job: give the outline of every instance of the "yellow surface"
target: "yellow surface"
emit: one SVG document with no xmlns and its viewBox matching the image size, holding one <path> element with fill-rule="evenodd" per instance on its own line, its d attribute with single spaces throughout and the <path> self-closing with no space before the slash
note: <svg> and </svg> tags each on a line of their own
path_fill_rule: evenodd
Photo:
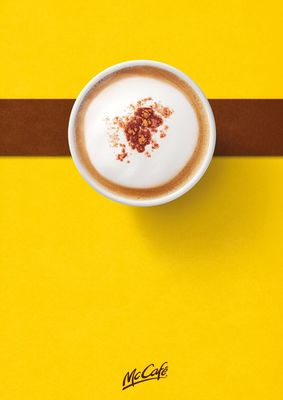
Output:
<svg viewBox="0 0 283 400">
<path fill-rule="evenodd" d="M 80 176 L 69 158 L 0 158 L 0 400 L 178 399 L 207 400 L 278 400 L 283 398 L 282 368 L 283 350 L 282 186 L 283 158 L 216 158 L 202 181 L 187 195 L 171 204 L 151 209 L 137 209 L 116 204 L 95 193 Z M 283 93 L 282 64 L 282 1 L 125 1 L 4 1 L 0 4 L 0 98 L 73 98 L 93 75 L 111 64 L 129 59 L 146 58 L 168 62 L 183 70 L 196 80 L 210 98 L 281 98 Z M 152 362 L 158 364 L 169 361 L 168 378 L 159 382 L 151 381 L 123 391 L 121 385 L 124 374 L 135 367 L 142 368 Z"/>
<path fill-rule="evenodd" d="M 1 209 L 0 346 L 0 400 L 17 399 L 115 399 L 276 400 L 283 398 L 282 368 L 283 340 L 282 195 L 283 159 L 261 158 L 215 158 L 204 179 L 186 196 L 168 205 L 147 209 L 139 209 L 116 204 L 95 193 L 79 175 L 69 158 L 50 159 L 1 158 L 0 163 Z M 167 360 L 169 364 L 168 380 L 146 382 L 126 390 L 121 390 L 122 378 L 128 369 L 141 368 L 152 362 L 160 363 Z"/>
<path fill-rule="evenodd" d="M 210 98 L 281 98 L 283 91 L 282 66 L 282 32 L 283 18 L 282 1 L 276 0 L 265 1 L 259 0 L 189 0 L 153 0 L 131 0 L 107 1 L 87 0 L 81 1 L 49 0 L 42 2 L 31 0 L 2 0 L 0 7 L 0 52 L 1 56 L 0 79 L 0 97 L 9 98 L 74 98 L 88 80 L 101 70 L 115 63 L 131 59 L 154 59 L 170 63 L 181 69 L 195 79 Z"/>
</svg>

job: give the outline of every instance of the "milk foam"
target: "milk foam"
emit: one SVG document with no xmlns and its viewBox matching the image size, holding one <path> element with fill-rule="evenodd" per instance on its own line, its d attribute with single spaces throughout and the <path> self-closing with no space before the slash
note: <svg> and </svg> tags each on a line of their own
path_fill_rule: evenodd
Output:
<svg viewBox="0 0 283 400">
<path fill-rule="evenodd" d="M 179 90 L 168 82 L 150 77 L 136 76 L 122 76 L 108 85 L 89 102 L 83 121 L 86 150 L 93 165 L 100 174 L 115 184 L 131 188 L 154 188 L 172 180 L 186 165 L 191 157 L 197 145 L 199 130 L 199 126 L 196 112 L 186 96 Z M 111 120 L 118 116 L 124 116 L 130 104 L 136 104 L 140 99 L 150 97 L 155 101 L 173 110 L 173 114 L 163 122 L 168 125 L 167 136 L 161 140 L 156 133 L 156 141 L 159 145 L 159 149 L 153 152 L 150 159 L 143 154 L 135 150 L 131 150 L 130 163 L 120 161 L 116 159 L 114 148 L 110 145 L 107 121 Z M 126 143 L 124 131 L 120 129 L 119 133 L 121 142 Z"/>
</svg>

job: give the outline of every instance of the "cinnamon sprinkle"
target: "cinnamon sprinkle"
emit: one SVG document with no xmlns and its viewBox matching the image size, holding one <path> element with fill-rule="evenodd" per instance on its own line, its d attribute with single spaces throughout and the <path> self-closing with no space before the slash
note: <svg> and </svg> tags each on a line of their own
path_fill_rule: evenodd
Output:
<svg viewBox="0 0 283 400">
<path fill-rule="evenodd" d="M 136 104 L 130 104 L 128 114 L 122 117 L 116 116 L 112 121 L 112 125 L 108 123 L 110 143 L 115 148 L 120 147 L 120 152 L 116 156 L 117 160 L 122 161 L 129 156 L 129 151 L 126 151 L 126 143 L 120 143 L 121 139 L 119 133 L 122 129 L 125 138 L 130 149 L 142 153 L 147 157 L 150 158 L 151 154 L 148 148 L 149 145 L 152 151 L 158 149 L 159 145 L 153 137 L 158 132 L 161 139 L 165 138 L 168 125 L 164 125 L 164 120 L 170 117 L 174 111 L 169 108 L 162 106 L 160 103 L 154 102 L 151 96 L 138 101 Z M 126 163 L 130 163 L 128 159 Z"/>
</svg>

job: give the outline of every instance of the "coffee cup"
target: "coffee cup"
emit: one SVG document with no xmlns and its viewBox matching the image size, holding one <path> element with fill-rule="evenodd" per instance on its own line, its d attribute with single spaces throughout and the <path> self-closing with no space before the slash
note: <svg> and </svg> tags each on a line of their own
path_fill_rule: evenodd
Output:
<svg viewBox="0 0 283 400">
<path fill-rule="evenodd" d="M 190 190 L 201 178 L 210 164 L 215 149 L 216 133 L 214 117 L 209 103 L 202 91 L 192 79 L 176 68 L 164 63 L 147 60 L 136 60 L 121 63 L 108 68 L 97 75 L 82 89 L 71 111 L 68 130 L 69 146 L 73 160 L 83 178 L 97 191 L 110 199 L 124 204 L 136 206 L 154 206 L 172 201 Z"/>
</svg>

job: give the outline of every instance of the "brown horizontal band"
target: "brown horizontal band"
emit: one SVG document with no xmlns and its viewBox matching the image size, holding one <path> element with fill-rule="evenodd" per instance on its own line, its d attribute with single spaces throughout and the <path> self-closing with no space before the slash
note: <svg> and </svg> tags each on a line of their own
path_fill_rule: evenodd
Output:
<svg viewBox="0 0 283 400">
<path fill-rule="evenodd" d="M 70 156 L 67 137 L 68 118 L 75 100 L 69 99 L 0 99 L 0 156 Z M 222 156 L 283 156 L 283 100 L 247 99 L 214 99 L 210 101 L 215 116 L 217 131 L 217 142 L 215 155 Z"/>
</svg>

